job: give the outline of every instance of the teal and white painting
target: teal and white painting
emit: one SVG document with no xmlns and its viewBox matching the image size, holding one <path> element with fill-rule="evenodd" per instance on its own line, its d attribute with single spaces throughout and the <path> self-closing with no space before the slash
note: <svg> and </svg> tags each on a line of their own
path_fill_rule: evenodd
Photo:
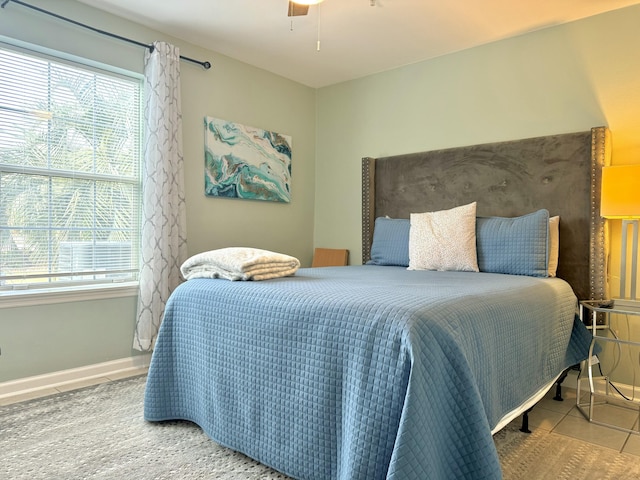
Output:
<svg viewBox="0 0 640 480">
<path fill-rule="evenodd" d="M 205 194 L 209 196 L 285 202 L 290 202 L 291 186 L 291 140 L 290 136 L 246 126 L 217 118 L 205 117 Z"/>
</svg>

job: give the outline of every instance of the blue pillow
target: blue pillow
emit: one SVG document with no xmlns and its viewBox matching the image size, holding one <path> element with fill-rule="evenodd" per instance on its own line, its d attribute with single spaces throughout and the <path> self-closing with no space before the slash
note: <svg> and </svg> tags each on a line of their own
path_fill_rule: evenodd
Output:
<svg viewBox="0 0 640 480">
<path fill-rule="evenodd" d="M 373 265 L 398 266 L 409 266 L 409 237 L 410 223 L 409 219 L 395 219 L 384 217 L 380 217 L 375 219 L 374 232 L 371 253 L 371 259 L 366 263 Z"/>
<path fill-rule="evenodd" d="M 549 214 L 548 210 L 542 209 L 527 215 L 512 218 L 498 217 L 478 217 L 476 223 L 476 238 L 478 265 L 481 272 L 497 273 L 543 277 L 548 277 L 548 248 Z"/>
</svg>

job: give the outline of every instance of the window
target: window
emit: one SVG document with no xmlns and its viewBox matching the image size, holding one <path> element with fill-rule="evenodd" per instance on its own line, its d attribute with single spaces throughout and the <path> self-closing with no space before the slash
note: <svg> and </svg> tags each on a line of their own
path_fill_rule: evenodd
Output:
<svg viewBox="0 0 640 480">
<path fill-rule="evenodd" d="M 139 214 L 141 199 L 140 165 L 142 80 L 96 69 L 78 63 L 42 57 L 0 46 L 0 185 L 0 290 L 21 290 L 136 281 L 138 272 L 139 244 Z"/>
</svg>

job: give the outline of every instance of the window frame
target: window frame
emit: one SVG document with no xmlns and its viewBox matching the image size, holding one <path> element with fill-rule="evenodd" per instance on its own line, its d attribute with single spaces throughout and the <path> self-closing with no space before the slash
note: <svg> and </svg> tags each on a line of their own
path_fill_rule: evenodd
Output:
<svg viewBox="0 0 640 480">
<path fill-rule="evenodd" d="M 45 283 L 42 287 L 32 284 L 27 288 L 0 289 L 0 309 L 7 308 L 38 305 L 134 296 L 138 294 L 139 280 L 124 279 L 120 281 L 100 282 L 88 281 L 83 283 L 71 282 L 67 285 Z M 137 82 L 139 86 L 138 106 L 140 123 L 139 127 L 138 158 L 140 162 L 138 169 L 138 183 L 140 198 L 138 206 L 137 218 L 141 219 L 142 205 L 142 152 L 143 146 L 144 78 L 142 74 L 98 62 L 82 57 L 24 42 L 0 35 L 0 47 L 13 52 L 37 57 L 46 61 L 50 61 L 68 66 Z M 136 249 L 139 255 L 141 236 L 141 228 L 139 228 Z"/>
</svg>

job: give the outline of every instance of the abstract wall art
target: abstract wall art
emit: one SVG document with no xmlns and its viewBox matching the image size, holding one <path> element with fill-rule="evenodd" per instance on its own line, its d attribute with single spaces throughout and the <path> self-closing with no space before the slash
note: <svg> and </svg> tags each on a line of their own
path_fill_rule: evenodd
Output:
<svg viewBox="0 0 640 480">
<path fill-rule="evenodd" d="M 204 117 L 205 135 L 205 192 L 207 196 L 261 200 L 290 203 L 291 193 L 291 140 L 290 136 L 246 126 L 213 117 Z"/>
</svg>

